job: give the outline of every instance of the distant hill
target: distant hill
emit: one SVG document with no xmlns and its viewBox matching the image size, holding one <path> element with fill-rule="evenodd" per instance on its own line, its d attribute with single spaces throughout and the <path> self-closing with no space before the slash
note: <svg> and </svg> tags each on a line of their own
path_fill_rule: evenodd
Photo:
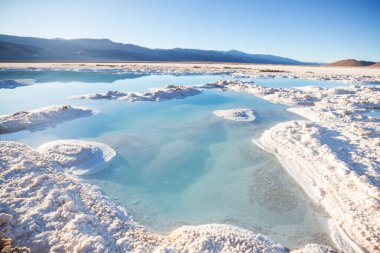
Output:
<svg viewBox="0 0 380 253">
<path fill-rule="evenodd" d="M 330 63 L 331 64 L 327 64 L 327 66 L 361 66 L 371 66 L 377 63 L 369 61 L 360 61 L 353 59 L 345 59 L 347 60 L 342 60 Z"/>
<path fill-rule="evenodd" d="M 380 68 L 380 62 L 378 62 L 374 64 L 369 66 L 369 67 Z"/>
<path fill-rule="evenodd" d="M 206 62 L 224 62 L 247 63 L 270 64 L 305 65 L 318 65 L 313 63 L 302 62 L 295 60 L 278 56 L 259 54 L 250 54 L 234 50 L 224 51 L 189 49 L 176 48 L 172 49 L 152 49 L 131 44 L 116 43 L 107 39 L 73 39 L 69 40 L 63 39 L 46 39 L 30 37 L 24 37 L 4 35 L 0 35 L 0 61 L 77 61 L 81 62 L 90 61 L 109 61 L 113 62 L 132 61 L 183 61 Z"/>
</svg>

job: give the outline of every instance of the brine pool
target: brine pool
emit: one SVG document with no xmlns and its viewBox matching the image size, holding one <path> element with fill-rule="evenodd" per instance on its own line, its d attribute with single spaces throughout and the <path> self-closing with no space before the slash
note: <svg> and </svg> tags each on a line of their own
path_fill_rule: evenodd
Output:
<svg viewBox="0 0 380 253">
<path fill-rule="evenodd" d="M 310 243 L 320 243 L 333 246 L 329 239 L 324 212 L 314 205 L 281 166 L 275 157 L 259 149 L 250 139 L 260 137 L 263 131 L 280 122 L 300 118 L 286 111 L 286 106 L 273 104 L 248 94 L 210 90 L 193 97 L 156 103 L 131 103 L 120 101 L 96 100 L 68 100 L 70 96 L 113 90 L 126 91 L 144 91 L 150 87 L 157 87 L 169 84 L 199 84 L 233 77 L 217 75 L 183 75 L 179 76 L 163 75 L 126 74 L 120 75 L 109 73 L 58 71 L 0 71 L 0 79 L 15 78 L 31 78 L 37 81 L 34 85 L 12 89 L 0 89 L 0 115 L 56 104 L 67 104 L 90 107 L 102 111 L 98 115 L 78 119 L 36 132 L 24 131 L 12 134 L 0 135 L 0 139 L 18 141 L 37 147 L 46 142 L 59 139 L 80 139 L 100 141 L 114 148 L 118 155 L 103 171 L 83 177 L 83 180 L 99 187 L 102 192 L 133 215 L 134 219 L 153 231 L 168 233 L 179 226 L 187 224 L 226 223 L 262 233 L 288 247 L 293 248 Z M 254 109 L 256 121 L 252 123 L 237 123 L 224 120 L 213 115 L 213 110 L 234 108 L 246 107 Z M 286 85 L 292 86 L 293 79 L 287 79 Z M 315 85 L 320 85 L 322 81 L 316 81 Z M 332 85 L 325 80 L 324 85 Z"/>
</svg>

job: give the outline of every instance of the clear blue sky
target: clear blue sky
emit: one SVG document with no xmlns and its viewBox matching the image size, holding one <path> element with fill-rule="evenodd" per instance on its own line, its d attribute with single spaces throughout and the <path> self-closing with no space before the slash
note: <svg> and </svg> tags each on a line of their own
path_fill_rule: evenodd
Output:
<svg viewBox="0 0 380 253">
<path fill-rule="evenodd" d="M 153 48 L 172 48 L 176 47 L 223 50 L 235 49 L 251 53 L 273 54 L 308 61 L 328 62 L 341 59 L 352 58 L 364 60 L 380 61 L 380 0 L 227 0 L 96 0 L 0 0 L 0 33 L 4 34 L 50 38 L 108 38 L 117 42 L 130 43 Z"/>
</svg>

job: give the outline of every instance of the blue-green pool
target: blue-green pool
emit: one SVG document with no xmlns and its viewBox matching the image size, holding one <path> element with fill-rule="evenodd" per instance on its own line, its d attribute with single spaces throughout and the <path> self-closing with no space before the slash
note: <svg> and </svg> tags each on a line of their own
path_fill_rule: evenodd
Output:
<svg viewBox="0 0 380 253">
<path fill-rule="evenodd" d="M 83 72 L 62 72 L 2 71 L 0 79 L 13 78 L 33 78 L 38 82 L 30 86 L 0 90 L 0 115 L 49 105 L 66 103 L 94 108 L 102 111 L 98 115 L 74 120 L 37 132 L 24 131 L 0 136 L 1 140 L 11 140 L 23 142 L 35 147 L 48 141 L 59 139 L 83 139 L 100 141 L 114 148 L 118 155 L 103 171 L 82 178 L 85 181 L 98 186 L 106 195 L 129 211 L 138 222 L 155 231 L 166 233 L 184 224 L 223 223 L 235 225 L 268 235 L 286 246 L 294 248 L 308 243 L 317 242 L 331 245 L 324 222 L 324 213 L 314 206 L 272 155 L 261 150 L 251 142 L 251 138 L 258 138 L 264 130 L 280 122 L 298 118 L 287 111 L 285 106 L 272 104 L 252 95 L 211 90 L 199 95 L 178 100 L 173 100 L 156 103 L 131 103 L 119 101 L 95 100 L 67 100 L 70 96 L 111 90 L 128 91 L 143 91 L 149 88 L 172 84 L 199 84 L 233 77 L 214 75 L 180 75 L 122 74 Z M 228 109 L 248 106 L 253 109 L 257 120 L 252 123 L 235 123 L 218 118 L 211 113 L 217 109 Z"/>
</svg>

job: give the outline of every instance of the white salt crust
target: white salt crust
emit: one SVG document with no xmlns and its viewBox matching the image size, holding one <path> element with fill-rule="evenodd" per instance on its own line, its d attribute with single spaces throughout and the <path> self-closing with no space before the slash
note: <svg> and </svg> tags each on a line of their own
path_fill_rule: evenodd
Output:
<svg viewBox="0 0 380 253">
<path fill-rule="evenodd" d="M 49 127 L 53 127 L 61 123 L 78 118 L 93 115 L 99 112 L 95 110 L 90 108 L 83 107 L 79 107 L 67 105 L 54 105 L 40 108 L 30 111 L 23 111 L 12 114 L 6 115 L 0 115 L 0 134 L 6 134 L 24 130 L 37 131 Z"/>
</svg>

